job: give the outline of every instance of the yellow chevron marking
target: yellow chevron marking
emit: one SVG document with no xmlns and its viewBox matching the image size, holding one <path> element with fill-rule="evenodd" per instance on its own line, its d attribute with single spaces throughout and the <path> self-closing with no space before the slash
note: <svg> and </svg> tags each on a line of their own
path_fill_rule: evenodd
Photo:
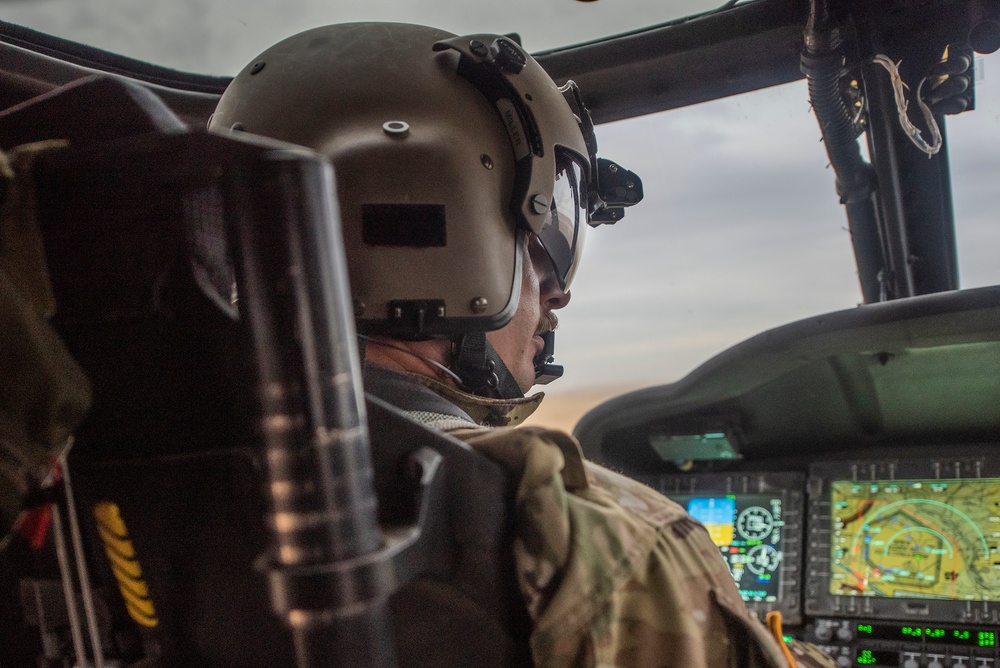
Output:
<svg viewBox="0 0 1000 668">
<path fill-rule="evenodd" d="M 121 517 L 119 509 L 116 504 L 109 502 L 100 502 L 95 505 L 93 512 L 97 521 L 104 525 L 118 537 L 123 539 L 127 539 L 128 535 L 127 529 Z"/>
<path fill-rule="evenodd" d="M 112 543 L 102 534 L 106 553 L 112 563 L 113 568 L 120 570 L 122 574 L 134 580 L 139 580 L 142 576 L 141 568 L 134 555 L 124 555 L 119 552 L 117 548 L 117 543 Z"/>
<path fill-rule="evenodd" d="M 157 626 L 159 620 L 153 615 L 146 615 L 144 611 L 136 608 L 132 603 L 126 600 L 126 608 L 130 616 L 138 623 L 149 628 Z"/>
<path fill-rule="evenodd" d="M 105 545 L 114 545 L 124 559 L 135 559 L 135 554 L 127 535 L 121 536 L 108 529 L 102 522 L 97 522 L 98 530 Z"/>
<path fill-rule="evenodd" d="M 112 568 L 123 594 L 130 594 L 133 598 L 150 600 L 148 589 L 145 584 L 141 579 L 137 580 L 125 573 L 121 573 L 113 564 Z"/>
<path fill-rule="evenodd" d="M 94 505 L 93 512 L 104 547 L 130 616 L 138 623 L 146 627 L 154 627 L 158 625 L 158 620 L 153 602 L 150 597 L 148 588 L 142 576 L 142 570 L 117 505 L 110 502 L 100 502 Z"/>
<path fill-rule="evenodd" d="M 146 626 L 156 626 L 158 620 L 155 613 L 154 605 L 150 599 L 141 599 L 130 594 L 123 592 L 127 608 L 133 619 Z"/>
</svg>

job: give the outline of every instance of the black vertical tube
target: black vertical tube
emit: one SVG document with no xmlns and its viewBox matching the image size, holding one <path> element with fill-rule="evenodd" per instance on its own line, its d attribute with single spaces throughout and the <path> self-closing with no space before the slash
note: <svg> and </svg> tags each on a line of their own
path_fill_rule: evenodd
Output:
<svg viewBox="0 0 1000 668">
<path fill-rule="evenodd" d="M 883 212 L 891 266 L 896 277 L 900 297 L 958 289 L 959 283 L 945 121 L 941 115 L 936 118 L 942 137 L 942 146 L 936 155 L 927 156 L 914 146 L 899 124 L 897 106 L 886 74 L 876 63 L 866 66 L 865 78 L 871 127 L 869 143 L 884 204 Z"/>
<path fill-rule="evenodd" d="M 868 303 L 881 301 L 881 283 L 886 265 L 884 242 L 881 233 L 873 167 L 863 159 L 857 140 L 858 135 L 851 110 L 845 105 L 840 89 L 840 81 L 844 74 L 843 65 L 842 40 L 839 30 L 832 24 L 828 0 L 811 0 L 809 17 L 803 33 L 804 45 L 801 60 L 801 70 L 806 76 L 811 104 L 818 121 L 826 150 L 836 176 L 837 192 L 846 210 L 864 302 Z"/>
<path fill-rule="evenodd" d="M 239 310 L 250 331 L 255 349 L 270 492 L 273 546 L 269 571 L 273 606 L 293 631 L 299 666 L 391 666 L 395 664 L 385 600 L 391 583 L 352 582 L 339 565 L 375 553 L 381 547 L 357 348 L 330 164 L 306 152 L 275 150 L 261 168 L 230 181 L 227 193 L 231 211 L 230 230 L 237 250 Z"/>
<path fill-rule="evenodd" d="M 869 63 L 864 68 L 865 94 L 867 101 L 869 124 L 869 145 L 879 184 L 880 217 L 882 224 L 887 270 L 892 273 L 887 277 L 890 288 L 890 298 L 910 297 L 916 294 L 912 269 L 909 260 L 910 254 L 905 205 L 902 199 L 899 183 L 900 166 L 899 157 L 901 148 L 905 148 L 899 143 L 910 141 L 897 133 L 898 117 L 892 92 L 890 86 L 878 84 L 881 65 Z"/>
</svg>

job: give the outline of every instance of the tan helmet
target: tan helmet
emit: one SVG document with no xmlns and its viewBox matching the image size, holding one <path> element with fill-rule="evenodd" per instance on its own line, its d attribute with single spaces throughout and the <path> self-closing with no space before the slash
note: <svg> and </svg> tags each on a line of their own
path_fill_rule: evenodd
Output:
<svg viewBox="0 0 1000 668">
<path fill-rule="evenodd" d="M 575 109 L 545 71 L 510 38 L 496 35 L 457 36 L 437 29 L 407 24 L 356 23 L 326 26 L 302 32 L 267 49 L 237 75 L 221 99 L 208 127 L 214 131 L 240 130 L 307 146 L 331 158 L 334 168 L 346 251 L 359 331 L 400 336 L 447 335 L 500 328 L 512 317 L 520 290 L 520 234 L 529 231 L 539 234 L 565 286 L 572 277 L 588 214 L 588 188 L 594 152 L 579 125 L 586 110 Z"/>
</svg>

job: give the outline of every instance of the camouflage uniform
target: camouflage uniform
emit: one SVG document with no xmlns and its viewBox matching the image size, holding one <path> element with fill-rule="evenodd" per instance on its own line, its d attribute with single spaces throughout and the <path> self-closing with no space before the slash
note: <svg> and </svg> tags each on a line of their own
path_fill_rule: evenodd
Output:
<svg viewBox="0 0 1000 668">
<path fill-rule="evenodd" d="M 452 403 L 457 410 L 423 406 L 409 413 L 429 426 L 444 430 L 506 466 L 519 476 L 514 548 L 518 581 L 533 623 L 530 642 L 535 665 L 547 668 L 596 666 L 721 667 L 835 666 L 834 661 L 812 646 L 797 642 L 784 647 L 747 611 L 730 572 L 706 530 L 679 505 L 642 484 L 585 460 L 574 437 L 558 431 L 525 427 L 515 428 L 541 400 L 539 396 L 516 400 L 488 400 L 462 393 L 426 377 L 406 376 Z"/>
</svg>

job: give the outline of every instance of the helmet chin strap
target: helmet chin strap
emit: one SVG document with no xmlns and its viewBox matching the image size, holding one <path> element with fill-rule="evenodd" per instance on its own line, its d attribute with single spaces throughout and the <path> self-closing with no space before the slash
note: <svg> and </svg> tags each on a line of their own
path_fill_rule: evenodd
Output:
<svg viewBox="0 0 1000 668">
<path fill-rule="evenodd" d="M 487 398 L 504 399 L 520 398 L 525 395 L 499 355 L 487 339 L 485 332 L 476 332 L 462 335 L 453 341 L 453 354 L 451 368 L 462 380 L 463 389 L 473 394 Z"/>
</svg>

